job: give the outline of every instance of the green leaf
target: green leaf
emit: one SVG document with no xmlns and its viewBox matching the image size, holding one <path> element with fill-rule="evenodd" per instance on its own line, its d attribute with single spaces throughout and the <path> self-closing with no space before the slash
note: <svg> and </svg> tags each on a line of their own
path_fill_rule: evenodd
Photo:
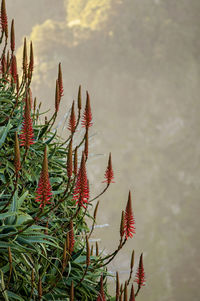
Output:
<svg viewBox="0 0 200 301">
<path fill-rule="evenodd" d="M 8 212 L 0 214 L 0 220 L 3 219 L 8 218 L 6 217 L 10 217 L 16 215 L 16 213 L 14 212 Z"/>
<path fill-rule="evenodd" d="M 1 129 L 0 144 L 0 149 L 3 144 L 6 138 L 8 133 L 12 126 L 10 122 L 10 119 L 7 125 L 8 126 L 3 127 L 2 131 Z"/>
<path fill-rule="evenodd" d="M 25 300 L 21 298 L 21 297 L 10 291 L 7 291 L 7 293 L 8 297 L 9 297 L 15 300 L 23 301 Z"/>
<path fill-rule="evenodd" d="M 4 272 L 3 274 L 2 270 L 0 270 L 1 274 L 1 290 L 4 291 L 2 294 L 5 300 L 8 301 L 9 301 L 8 297 L 7 292 L 5 289 L 4 276 Z"/>
</svg>

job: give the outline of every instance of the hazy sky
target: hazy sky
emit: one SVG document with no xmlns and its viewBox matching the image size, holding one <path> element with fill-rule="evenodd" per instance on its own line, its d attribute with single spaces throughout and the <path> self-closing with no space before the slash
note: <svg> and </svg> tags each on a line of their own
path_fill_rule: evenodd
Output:
<svg viewBox="0 0 200 301">
<path fill-rule="evenodd" d="M 144 265 L 147 276 L 147 285 L 137 299 L 143 301 L 199 301 L 200 297 L 198 286 L 200 277 L 199 232 L 200 159 L 200 120 L 199 116 L 200 108 L 200 67 L 200 0 L 194 0 L 65 0 L 6 0 L 9 18 L 15 18 L 19 62 L 23 37 L 33 40 L 36 63 L 33 84 L 33 94 L 41 101 L 44 109 L 51 107 L 54 111 L 54 90 L 58 63 L 62 62 L 65 94 L 62 102 L 59 121 L 70 108 L 72 100 L 76 99 L 79 83 L 83 88 L 83 96 L 89 90 L 93 112 L 94 124 L 91 130 L 90 158 L 88 163 L 92 195 L 101 190 L 104 171 L 107 163 L 108 153 L 112 152 L 115 183 L 100 201 L 100 212 L 98 223 L 111 225 L 106 229 L 97 229 L 96 236 L 102 239 L 100 247 L 107 252 L 117 244 L 121 211 L 125 206 L 130 188 L 133 196 L 133 208 L 136 221 L 137 235 L 118 256 L 111 267 L 112 271 L 119 270 L 122 279 L 126 279 L 131 251 L 135 248 L 137 261 L 141 252 L 144 251 Z M 116 243 L 112 240 L 114 231 Z M 68 135 L 67 130 L 62 135 Z"/>
</svg>

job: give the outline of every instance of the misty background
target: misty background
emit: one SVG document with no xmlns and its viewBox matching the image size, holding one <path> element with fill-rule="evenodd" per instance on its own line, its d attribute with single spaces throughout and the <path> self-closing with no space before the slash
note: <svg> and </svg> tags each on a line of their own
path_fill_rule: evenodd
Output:
<svg viewBox="0 0 200 301">
<path fill-rule="evenodd" d="M 119 271 L 121 281 L 128 278 L 131 252 L 135 248 L 136 258 L 135 267 L 137 267 L 140 253 L 144 252 L 144 265 L 147 283 L 138 296 L 139 301 L 199 301 L 200 257 L 199 221 L 200 197 L 200 99 L 200 0 L 33 0 L 6 0 L 9 19 L 15 18 L 16 38 L 18 53 L 18 69 L 20 61 L 24 36 L 33 41 L 35 57 L 35 68 L 32 86 L 32 92 L 42 104 L 42 110 L 51 107 L 50 115 L 54 110 L 55 83 L 58 63 L 62 62 L 64 93 L 58 118 L 61 121 L 64 114 L 69 111 L 73 99 L 77 99 L 78 85 L 82 85 L 84 102 L 86 89 L 90 93 L 94 124 L 91 130 L 90 151 L 91 155 L 88 164 L 91 194 L 95 195 L 102 190 L 102 182 L 109 152 L 112 153 L 115 182 L 100 200 L 98 224 L 109 224 L 109 227 L 96 230 L 95 237 L 101 239 L 100 248 L 107 252 L 114 250 L 118 243 L 121 210 L 125 208 L 129 188 L 132 192 L 133 210 L 136 221 L 136 236 L 129 241 L 110 267 L 111 272 Z M 66 128 L 63 138 L 70 133 Z"/>
</svg>

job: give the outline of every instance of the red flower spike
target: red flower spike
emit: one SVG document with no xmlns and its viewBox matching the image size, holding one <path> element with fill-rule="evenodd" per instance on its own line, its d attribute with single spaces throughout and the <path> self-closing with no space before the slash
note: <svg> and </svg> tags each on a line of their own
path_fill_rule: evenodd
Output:
<svg viewBox="0 0 200 301">
<path fill-rule="evenodd" d="M 11 25 L 11 30 L 10 41 L 10 45 L 12 53 L 12 55 L 15 50 L 15 33 L 14 24 L 14 20 L 13 18 Z"/>
<path fill-rule="evenodd" d="M 27 49 L 26 38 L 24 38 L 23 54 L 23 61 L 22 65 L 23 73 L 26 79 L 27 75 L 27 68 L 28 64 L 27 59 Z"/>
<path fill-rule="evenodd" d="M 92 116 L 90 102 L 90 97 L 88 93 L 88 92 L 87 90 L 86 95 L 87 95 L 86 102 L 85 110 L 82 121 L 82 126 L 88 128 L 91 126 L 92 126 L 93 123 L 91 122 L 92 120 Z"/>
<path fill-rule="evenodd" d="M 16 56 L 14 55 L 12 55 L 11 62 L 11 73 L 14 83 L 17 83 L 17 63 Z"/>
<path fill-rule="evenodd" d="M 20 156 L 20 152 L 19 143 L 17 132 L 15 132 L 15 150 L 14 163 L 16 176 L 18 176 L 19 172 L 21 168 Z"/>
<path fill-rule="evenodd" d="M 74 102 L 73 100 L 71 111 L 69 122 L 69 124 L 68 128 L 71 132 L 72 135 L 75 131 L 76 127 L 76 119 L 74 109 Z"/>
<path fill-rule="evenodd" d="M 2 0 L 1 7 L 1 19 L 0 17 L 1 28 L 2 32 L 4 32 L 7 39 L 8 37 L 8 23 L 6 9 L 5 0 Z"/>
<path fill-rule="evenodd" d="M 125 230 L 124 228 L 126 239 L 129 237 L 132 238 L 135 233 L 135 226 L 134 228 L 135 221 L 133 215 L 131 201 L 131 193 L 129 190 L 129 194 L 126 208 L 125 213 Z"/>
<path fill-rule="evenodd" d="M 104 183 L 108 183 L 106 184 L 110 185 L 110 183 L 116 183 L 112 180 L 114 179 L 114 175 L 112 167 L 112 165 L 111 152 L 109 155 L 108 165 L 105 173 L 105 178 L 106 180 L 102 182 Z"/>
<path fill-rule="evenodd" d="M 134 281 L 138 284 L 138 288 L 142 288 L 140 287 L 145 286 L 145 276 L 143 264 L 143 252 L 140 257 L 139 266 L 137 271 L 135 280 Z"/>
<path fill-rule="evenodd" d="M 85 144 L 84 151 L 86 158 L 87 161 L 88 157 L 88 128 L 86 128 L 85 139 Z"/>
<path fill-rule="evenodd" d="M 7 70 L 7 63 L 6 58 L 4 53 L 3 56 L 1 60 L 1 72 L 3 76 L 4 76 Z"/>
<path fill-rule="evenodd" d="M 105 293 L 104 292 L 103 279 L 103 275 L 101 275 L 100 284 L 100 291 L 96 301 L 106 301 Z"/>
<path fill-rule="evenodd" d="M 59 86 L 58 80 L 56 80 L 56 84 L 55 97 L 55 112 L 58 113 L 60 101 Z"/>
<path fill-rule="evenodd" d="M 78 204 L 78 206 L 81 206 L 85 208 L 86 210 L 86 205 L 84 204 L 88 204 L 89 194 L 89 187 L 87 177 L 85 162 L 85 155 L 83 151 L 81 163 L 78 174 L 76 184 L 74 190 L 73 196 L 73 200 L 76 200 L 76 204 Z"/>
<path fill-rule="evenodd" d="M 70 255 L 72 254 L 74 247 L 75 241 L 74 237 L 73 222 L 71 219 L 70 222 L 69 229 L 70 227 L 69 236 L 69 251 Z"/>
<path fill-rule="evenodd" d="M 20 139 L 21 141 L 20 146 L 25 146 L 26 149 L 28 149 L 32 143 L 33 145 L 34 143 L 34 137 L 32 121 L 31 116 L 30 107 L 28 99 L 28 97 L 26 97 L 25 102 L 24 114 L 23 117 L 22 132 L 20 135 Z"/>
<path fill-rule="evenodd" d="M 61 63 L 59 63 L 58 74 L 58 79 L 59 89 L 60 99 L 63 95 L 64 90 L 63 87 L 62 72 L 61 67 Z"/>
<path fill-rule="evenodd" d="M 40 206 L 40 208 L 44 208 L 46 204 L 50 204 L 51 203 L 50 200 L 52 196 L 52 191 L 50 182 L 49 178 L 48 167 L 47 153 L 47 149 L 45 146 L 44 155 L 42 169 L 40 176 L 40 177 L 37 190 L 36 191 L 36 197 L 35 201 L 41 203 Z"/>
<path fill-rule="evenodd" d="M 32 42 L 31 40 L 30 47 L 30 57 L 29 68 L 28 73 L 29 81 L 31 79 L 34 67 L 34 62 L 33 47 Z"/>
<path fill-rule="evenodd" d="M 73 163 L 72 160 L 72 140 L 71 138 L 69 145 L 68 153 L 67 158 L 67 174 L 69 180 L 72 176 Z"/>
</svg>

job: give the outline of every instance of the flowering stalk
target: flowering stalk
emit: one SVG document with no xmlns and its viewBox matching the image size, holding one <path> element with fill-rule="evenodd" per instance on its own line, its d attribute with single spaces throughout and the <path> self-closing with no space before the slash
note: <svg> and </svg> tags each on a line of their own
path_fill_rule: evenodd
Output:
<svg viewBox="0 0 200 301">
<path fill-rule="evenodd" d="M 85 152 L 86 161 L 88 158 L 88 128 L 86 128 L 85 139 L 84 154 Z"/>
<path fill-rule="evenodd" d="M 11 62 L 11 71 L 10 69 L 11 73 L 12 79 L 15 84 L 17 83 L 17 63 L 16 56 L 14 55 L 12 55 Z"/>
<path fill-rule="evenodd" d="M 8 25 L 7 14 L 6 9 L 5 0 L 2 0 L 1 7 L 1 16 L 0 20 L 2 33 L 5 33 L 6 39 L 8 38 Z"/>
<path fill-rule="evenodd" d="M 74 109 L 74 100 L 72 104 L 71 112 L 70 116 L 68 129 L 70 130 L 72 135 L 73 135 L 76 129 L 76 119 Z"/>
<path fill-rule="evenodd" d="M 31 144 L 34 144 L 34 137 L 32 121 L 30 111 L 30 107 L 28 99 L 28 97 L 26 97 L 25 102 L 24 114 L 23 117 L 22 132 L 20 135 L 20 139 L 21 141 L 20 146 L 25 146 L 26 150 L 28 150 Z"/>
<path fill-rule="evenodd" d="M 134 228 L 135 221 L 133 215 L 131 201 L 131 193 L 129 190 L 129 194 L 126 208 L 125 215 L 125 226 L 124 228 L 126 239 L 129 237 L 132 238 L 135 233 L 135 226 Z"/>
<path fill-rule="evenodd" d="M 31 88 L 28 88 L 28 94 L 27 95 L 30 107 L 32 110 L 33 102 L 32 93 Z"/>
<path fill-rule="evenodd" d="M 63 95 L 64 90 L 63 87 L 62 72 L 61 67 L 61 63 L 59 63 L 58 74 L 58 78 L 59 90 L 60 100 Z"/>
<path fill-rule="evenodd" d="M 34 67 L 34 60 L 33 47 L 32 42 L 31 40 L 30 47 L 30 59 L 28 71 L 28 76 L 30 82 L 31 80 Z"/>
<path fill-rule="evenodd" d="M 60 102 L 60 98 L 59 85 L 58 80 L 56 80 L 56 84 L 55 97 L 55 112 L 57 115 L 59 108 Z"/>
<path fill-rule="evenodd" d="M 77 172 L 78 160 L 78 149 L 76 146 L 74 154 L 74 167 L 73 172 L 75 176 L 77 176 Z"/>
<path fill-rule="evenodd" d="M 77 203 L 79 207 L 83 206 L 82 207 L 86 208 L 86 204 L 88 204 L 89 194 L 89 188 L 87 178 L 86 168 L 85 163 L 85 154 L 83 153 L 80 167 L 77 178 L 76 184 L 74 189 L 73 198 L 75 201 L 76 199 L 76 205 Z"/>
<path fill-rule="evenodd" d="M 74 236 L 73 221 L 74 220 L 70 220 L 69 229 L 69 254 L 71 255 L 73 251 L 75 242 Z"/>
<path fill-rule="evenodd" d="M 92 116 L 90 102 L 90 97 L 88 91 L 86 93 L 87 97 L 86 98 L 86 103 L 85 110 L 83 116 L 82 122 L 82 126 L 88 128 L 91 126 L 92 126 Z"/>
<path fill-rule="evenodd" d="M 43 161 L 42 170 L 41 172 L 37 190 L 36 193 L 36 202 L 40 202 L 40 208 L 43 210 L 46 204 L 50 204 L 51 203 L 50 200 L 52 196 L 51 187 L 49 177 L 48 168 L 47 151 L 47 147 L 45 147 L 44 153 L 44 157 Z"/>
<path fill-rule="evenodd" d="M 90 233 L 89 233 L 88 237 L 89 239 L 94 229 L 94 227 L 96 220 L 97 212 L 99 204 L 99 201 L 98 201 L 95 207 L 94 213 L 93 216 L 93 221 Z"/>
<path fill-rule="evenodd" d="M 69 182 L 72 176 L 73 165 L 72 158 L 72 139 L 71 139 L 69 144 L 67 158 L 67 170 L 68 182 Z"/>
<path fill-rule="evenodd" d="M 1 59 L 1 69 L 2 77 L 6 77 L 5 76 L 7 69 L 7 63 L 6 58 L 4 53 Z"/>
<path fill-rule="evenodd" d="M 100 282 L 100 291 L 96 301 L 106 301 L 105 293 L 104 292 L 103 279 L 103 275 L 101 275 Z"/>
<path fill-rule="evenodd" d="M 128 286 L 132 277 L 133 270 L 134 264 L 134 255 L 135 253 L 133 249 L 132 253 L 130 267 L 130 271 L 129 278 L 127 282 L 127 284 Z"/>
<path fill-rule="evenodd" d="M 72 280 L 70 290 L 70 301 L 74 301 L 74 285 Z"/>
<path fill-rule="evenodd" d="M 114 180 L 114 175 L 112 165 L 111 152 L 109 155 L 108 165 L 105 173 L 105 178 L 106 180 L 102 182 L 106 182 L 109 186 L 111 184 L 109 183 L 114 183 L 113 178 Z"/>
<path fill-rule="evenodd" d="M 138 284 L 138 288 L 136 293 L 135 296 L 136 297 L 138 295 L 139 291 L 143 285 L 144 287 L 145 285 L 145 276 L 143 264 L 143 252 L 140 257 L 138 271 L 137 269 L 136 277 L 134 281 Z"/>
<path fill-rule="evenodd" d="M 23 54 L 23 59 L 22 66 L 24 79 L 28 78 L 27 77 L 27 68 L 28 64 L 27 57 L 27 47 L 26 38 L 24 38 Z"/>
<path fill-rule="evenodd" d="M 38 286 L 38 300 L 41 300 L 42 298 L 43 293 L 42 288 L 42 281 L 40 276 L 39 275 Z"/>
<path fill-rule="evenodd" d="M 132 283 L 130 298 L 129 297 L 129 301 L 135 301 L 134 287 Z"/>
</svg>

